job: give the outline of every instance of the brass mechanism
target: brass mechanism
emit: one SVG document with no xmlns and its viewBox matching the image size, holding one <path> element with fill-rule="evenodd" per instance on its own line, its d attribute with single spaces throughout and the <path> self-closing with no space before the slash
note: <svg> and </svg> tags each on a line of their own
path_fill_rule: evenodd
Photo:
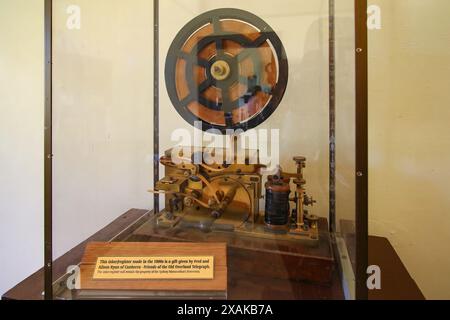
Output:
<svg viewBox="0 0 450 320">
<path fill-rule="evenodd" d="M 233 232 L 253 237 L 273 238 L 283 240 L 293 238 L 314 241 L 318 241 L 318 218 L 308 214 L 307 207 L 312 205 L 316 202 L 306 194 L 303 172 L 307 160 L 303 157 L 294 157 L 297 168 L 297 173 L 288 173 L 279 168 L 276 173 L 266 176 L 265 196 L 262 192 L 265 166 L 259 163 L 259 152 L 254 150 L 245 150 L 246 157 L 242 163 L 238 163 L 237 157 L 231 165 L 224 162 L 209 164 L 203 159 L 197 163 L 194 159 L 195 155 L 188 159 L 180 152 L 176 157 L 184 160 L 180 162 L 173 159 L 173 150 L 171 149 L 161 158 L 161 162 L 165 167 L 166 176 L 157 183 L 155 193 L 165 194 L 165 209 L 160 213 L 157 222 L 160 227 L 169 228 L 179 226 L 199 229 L 208 232 Z M 215 159 L 227 159 L 226 149 L 215 149 L 212 153 Z M 261 211 L 260 204 L 261 199 L 265 199 L 265 207 Z M 250 158 L 258 160 L 251 163 Z"/>
<path fill-rule="evenodd" d="M 169 49 L 165 67 L 166 88 L 171 101 L 178 113 L 191 125 L 200 122 L 203 132 L 212 129 L 228 135 L 228 130 L 235 132 L 246 131 L 256 127 L 269 118 L 278 107 L 287 88 L 289 69 L 285 50 L 281 41 L 273 29 L 259 18 L 246 11 L 234 9 L 217 9 L 199 16 L 180 30 Z M 308 214 L 307 208 L 316 202 L 306 194 L 303 172 L 307 160 L 303 157 L 293 158 L 298 168 L 296 173 L 285 172 L 280 168 L 274 173 L 268 173 L 260 162 L 258 150 L 245 150 L 245 156 L 238 154 L 236 142 L 230 149 L 198 150 L 186 148 L 182 151 L 168 150 L 160 161 L 165 167 L 165 177 L 157 182 L 154 192 L 165 195 L 165 208 L 157 218 L 158 226 L 165 228 L 194 228 L 209 232 L 233 232 L 248 236 L 281 239 L 300 239 L 318 241 L 318 218 Z M 205 152 L 211 156 L 205 158 Z"/>
</svg>

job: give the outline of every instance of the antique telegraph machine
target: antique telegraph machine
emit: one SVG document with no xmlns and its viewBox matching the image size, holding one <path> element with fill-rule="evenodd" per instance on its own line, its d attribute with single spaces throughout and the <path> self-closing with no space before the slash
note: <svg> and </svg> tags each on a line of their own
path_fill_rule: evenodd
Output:
<svg viewBox="0 0 450 320">
<path fill-rule="evenodd" d="M 286 90 L 288 78 L 288 62 L 283 44 L 271 27 L 258 17 L 248 12 L 236 9 L 217 9 L 200 15 L 186 25 L 176 36 L 167 55 L 165 69 L 165 79 L 169 97 L 177 112 L 190 124 L 200 121 L 204 131 L 212 129 L 225 135 L 229 129 L 244 131 L 256 127 L 270 117 L 280 103 Z M 279 167 L 276 173 L 264 176 L 265 166 L 260 163 L 258 150 L 241 150 L 246 155 L 238 162 L 237 137 L 232 149 L 220 148 L 211 151 L 215 158 L 223 161 L 207 162 L 196 154 L 205 150 L 173 149 L 166 151 L 160 160 L 165 169 L 165 177 L 157 182 L 154 192 L 165 195 L 165 208 L 160 214 L 157 220 L 158 227 L 165 228 L 183 227 L 200 229 L 206 232 L 231 232 L 253 237 L 306 240 L 313 243 L 319 239 L 318 218 L 308 212 L 307 208 L 316 202 L 306 194 L 304 174 L 306 158 L 298 156 L 293 158 L 298 171 L 290 174 Z M 261 209 L 260 202 L 266 204 Z"/>
</svg>

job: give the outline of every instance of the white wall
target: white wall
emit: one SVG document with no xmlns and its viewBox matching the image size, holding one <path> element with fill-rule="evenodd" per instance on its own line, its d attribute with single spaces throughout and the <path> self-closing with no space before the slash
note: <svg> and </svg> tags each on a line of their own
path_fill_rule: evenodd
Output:
<svg viewBox="0 0 450 320">
<path fill-rule="evenodd" d="M 44 39 L 43 0 L 0 0 L 0 169 L 0 259 L 1 263 L 0 290 L 1 294 L 43 266 L 43 188 L 44 184 L 43 167 L 44 75 Z"/>
<path fill-rule="evenodd" d="M 450 299 L 450 258 L 449 254 L 450 234 L 450 198 L 449 193 L 450 165 L 450 95 L 449 91 L 450 75 L 450 0 L 410 0 L 406 1 L 374 0 L 369 2 L 382 6 L 383 26 L 381 30 L 370 32 L 369 44 L 370 68 L 369 72 L 370 166 L 370 234 L 385 236 L 390 240 L 413 277 L 428 299 Z"/>
<path fill-rule="evenodd" d="M 147 190 L 153 186 L 153 29 L 153 2 L 146 0 L 125 1 L 121 0 L 54 0 L 53 17 L 53 60 L 54 185 L 54 236 L 55 258 L 64 253 L 100 229 L 131 208 L 152 209 L 153 197 Z M 81 26 L 80 30 L 67 28 L 67 8 L 77 4 L 81 10 Z"/>
</svg>

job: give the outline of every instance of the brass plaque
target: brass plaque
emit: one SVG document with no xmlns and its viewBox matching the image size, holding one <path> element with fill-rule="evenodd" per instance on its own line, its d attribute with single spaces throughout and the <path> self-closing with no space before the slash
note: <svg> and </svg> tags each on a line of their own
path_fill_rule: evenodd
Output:
<svg viewBox="0 0 450 320">
<path fill-rule="evenodd" d="M 87 245 L 80 267 L 80 284 L 82 290 L 128 290 L 162 292 L 227 292 L 227 251 L 225 243 L 210 243 L 128 242 L 116 242 L 110 243 L 92 242 Z"/>
<path fill-rule="evenodd" d="M 105 280 L 112 279 L 118 280 L 123 279 L 148 280 L 152 279 L 177 280 L 186 279 L 209 280 L 214 279 L 214 256 L 146 256 L 142 257 L 98 257 L 93 277 L 95 279 L 101 279 Z"/>
</svg>

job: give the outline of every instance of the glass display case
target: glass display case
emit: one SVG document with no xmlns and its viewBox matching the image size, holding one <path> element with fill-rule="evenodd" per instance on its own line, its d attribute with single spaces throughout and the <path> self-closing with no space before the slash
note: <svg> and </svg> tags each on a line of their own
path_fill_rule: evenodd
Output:
<svg viewBox="0 0 450 320">
<path fill-rule="evenodd" d="M 364 1 L 344 0 L 280 0 L 275 7 L 271 1 L 139 0 L 120 1 L 90 0 L 46 1 L 47 70 L 46 155 L 46 299 L 167 299 L 190 298 L 213 299 L 347 299 L 364 298 L 364 280 L 367 263 L 367 109 L 365 23 Z"/>
</svg>

